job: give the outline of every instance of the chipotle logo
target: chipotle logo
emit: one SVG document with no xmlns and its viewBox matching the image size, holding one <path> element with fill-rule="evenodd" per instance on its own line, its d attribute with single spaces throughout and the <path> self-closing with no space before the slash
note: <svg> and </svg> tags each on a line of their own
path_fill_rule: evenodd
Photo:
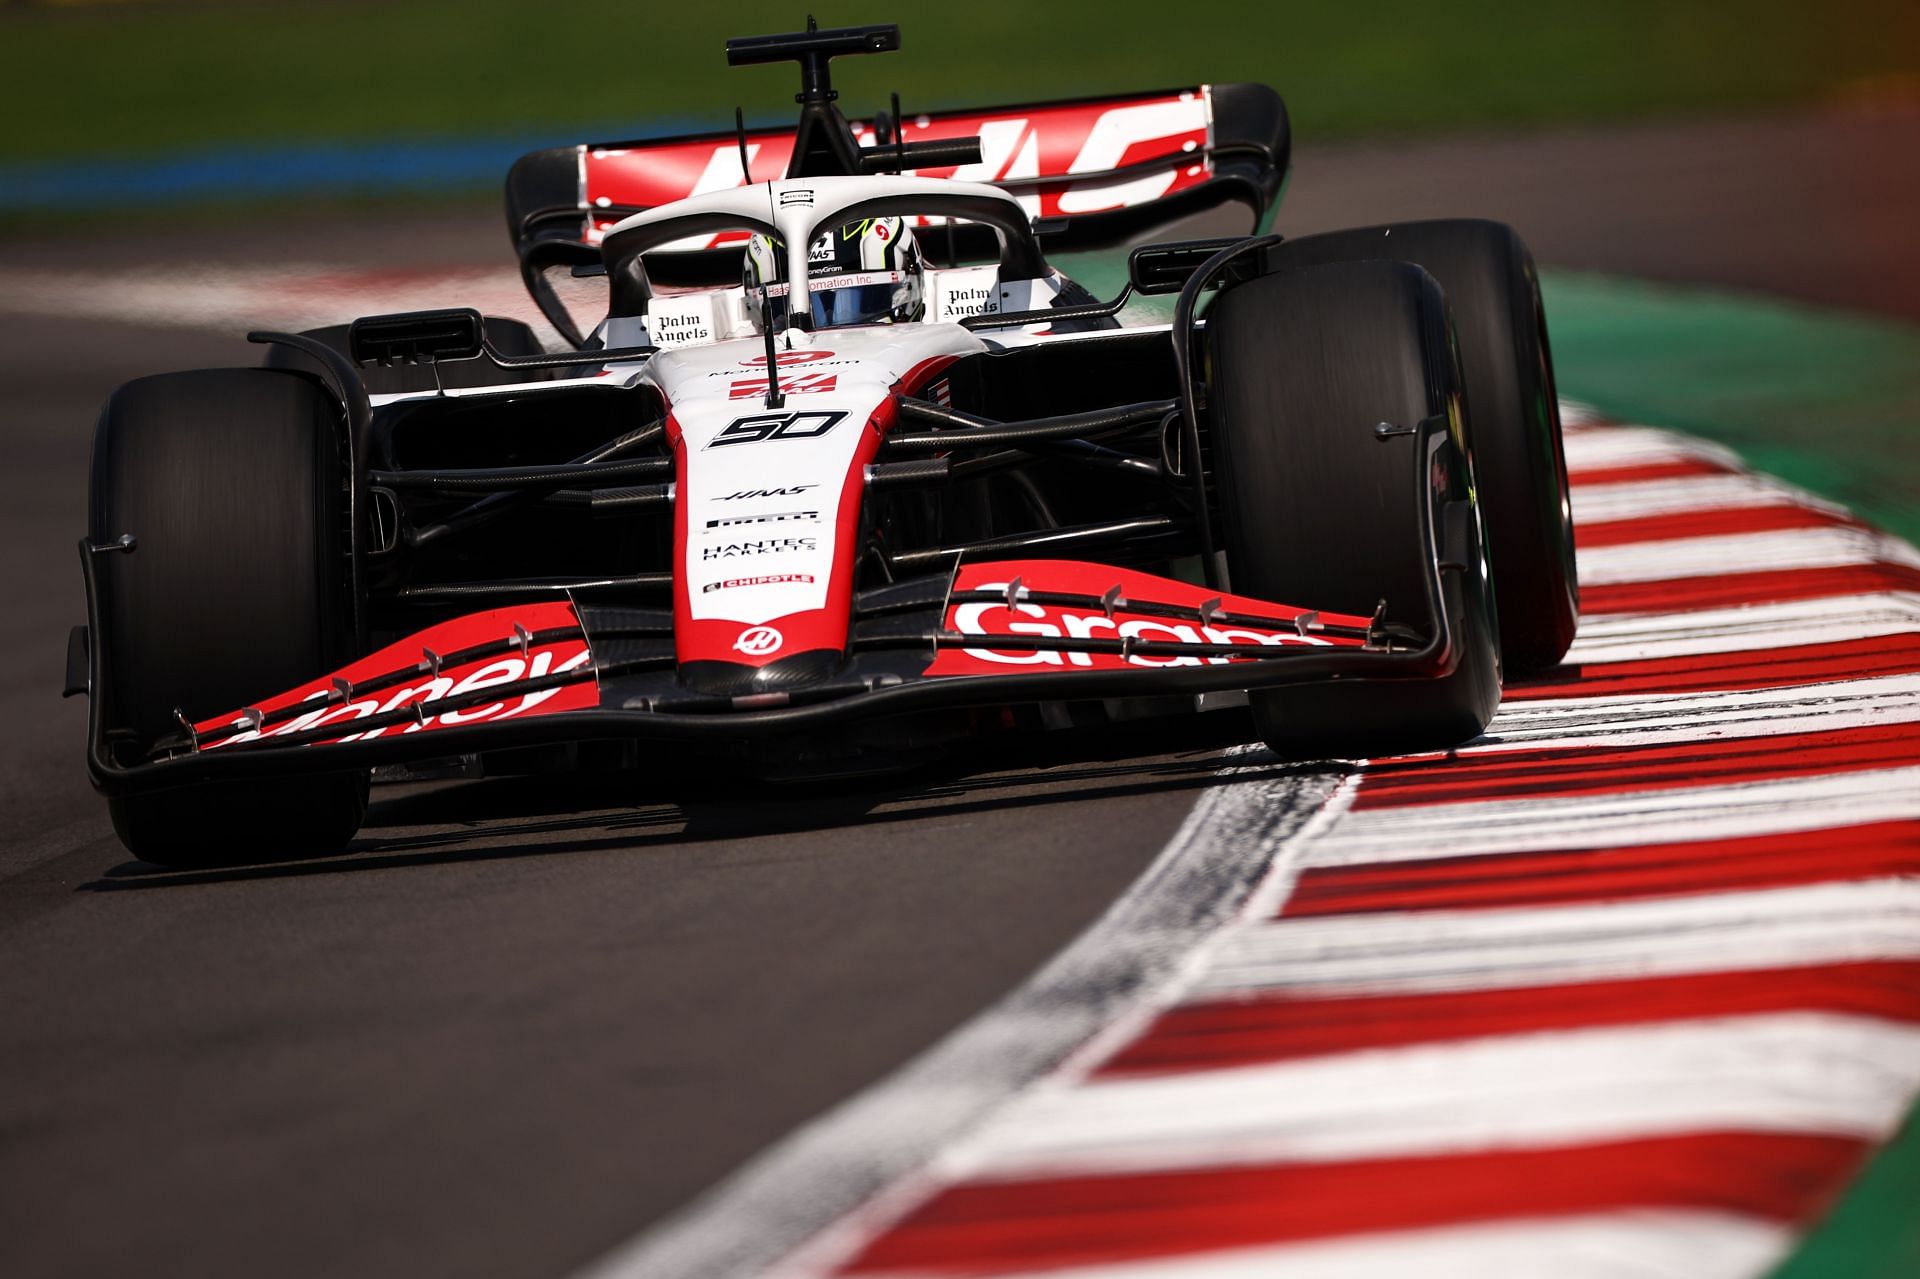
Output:
<svg viewBox="0 0 1920 1279">
<path fill-rule="evenodd" d="M 812 574 L 791 573 L 787 574 L 771 574 L 729 579 L 706 584 L 702 588 L 702 593 L 707 593 L 736 588 L 790 583 L 811 584 L 816 580 Z"/>
</svg>

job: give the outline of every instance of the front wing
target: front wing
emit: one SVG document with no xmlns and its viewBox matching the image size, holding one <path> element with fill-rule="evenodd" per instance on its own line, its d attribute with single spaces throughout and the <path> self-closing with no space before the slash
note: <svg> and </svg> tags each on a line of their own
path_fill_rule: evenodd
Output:
<svg viewBox="0 0 1920 1279">
<path fill-rule="evenodd" d="M 1279 605 L 1126 569 L 1066 559 L 982 562 L 860 593 L 848 659 L 840 676 L 785 691 L 731 697 L 690 692 L 676 681 L 671 610 L 553 600 L 502 607 L 440 623 L 318 679 L 209 719 L 180 718 L 180 729 L 133 762 L 117 755 L 107 742 L 109 708 L 91 699 L 88 760 L 95 784 L 108 792 L 180 785 L 228 777 L 325 771 L 556 742 L 611 738 L 733 740 L 810 733 L 853 721 L 937 709 L 1276 688 L 1355 679 L 1421 680 L 1445 676 L 1456 666 L 1464 595 L 1459 577 L 1475 559 L 1467 503 L 1445 501 L 1445 430 L 1430 426 L 1419 454 L 1423 549 L 1429 564 L 1427 626 L 1416 632 L 1380 626 L 1376 619 Z M 98 627 L 96 559 L 83 547 L 91 625 Z M 104 689 L 100 643 L 88 653 L 90 690 Z"/>
</svg>

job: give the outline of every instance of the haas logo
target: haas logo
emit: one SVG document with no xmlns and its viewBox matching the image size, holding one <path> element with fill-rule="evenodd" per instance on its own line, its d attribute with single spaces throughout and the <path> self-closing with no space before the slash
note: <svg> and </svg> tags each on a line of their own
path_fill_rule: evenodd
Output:
<svg viewBox="0 0 1920 1279">
<path fill-rule="evenodd" d="M 787 394 L 806 394 L 831 392 L 837 389 L 837 374 L 828 372 L 803 372 L 790 377 L 781 377 L 780 390 Z M 734 381 L 731 386 L 728 399 L 745 399 L 764 394 L 768 388 L 768 378 L 763 376 Z"/>
<path fill-rule="evenodd" d="M 765 656 L 778 651 L 784 643 L 784 636 L 774 627 L 761 625 L 751 627 L 742 632 L 734 642 L 733 649 L 750 656 Z"/>
</svg>

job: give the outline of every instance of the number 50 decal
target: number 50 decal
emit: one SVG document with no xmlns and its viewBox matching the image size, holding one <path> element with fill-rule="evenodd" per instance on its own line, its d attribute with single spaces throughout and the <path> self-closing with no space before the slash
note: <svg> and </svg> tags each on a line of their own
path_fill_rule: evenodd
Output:
<svg viewBox="0 0 1920 1279">
<path fill-rule="evenodd" d="M 784 414 L 763 414 L 736 419 L 716 435 L 705 447 L 709 448 L 774 440 L 819 438 L 834 429 L 848 414 L 842 411 L 809 411 Z"/>
</svg>

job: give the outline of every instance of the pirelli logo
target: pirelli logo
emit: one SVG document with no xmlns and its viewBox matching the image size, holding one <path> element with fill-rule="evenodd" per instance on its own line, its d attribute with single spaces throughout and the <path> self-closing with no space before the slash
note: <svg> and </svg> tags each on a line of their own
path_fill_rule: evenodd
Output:
<svg viewBox="0 0 1920 1279">
<path fill-rule="evenodd" d="M 803 523 L 814 523 L 819 521 L 820 515 L 819 511 L 791 511 L 716 518 L 707 520 L 704 525 L 708 530 L 746 526 Z"/>
</svg>

